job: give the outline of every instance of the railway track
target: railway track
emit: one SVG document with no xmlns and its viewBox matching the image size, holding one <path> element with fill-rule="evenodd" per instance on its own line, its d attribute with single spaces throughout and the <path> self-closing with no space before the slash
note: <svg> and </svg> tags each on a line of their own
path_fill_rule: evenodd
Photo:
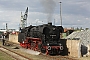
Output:
<svg viewBox="0 0 90 60">
<path fill-rule="evenodd" d="M 68 56 L 53 56 L 41 54 L 39 55 L 38 56 L 36 59 L 33 59 L 31 56 L 31 59 L 25 56 L 26 55 L 21 55 L 24 53 L 21 54 L 17 53 L 14 51 L 13 51 L 10 49 L 3 46 L 0 46 L 0 50 L 8 55 L 12 57 L 16 60 L 39 60 L 37 59 L 42 60 L 79 60 Z M 19 45 L 16 44 L 13 45 L 14 47 Z M 23 51 L 23 50 L 22 49 L 22 51 Z M 24 52 L 25 52 L 25 51 L 24 50 Z M 8 52 L 9 52 L 9 53 L 8 54 Z M 36 57 L 36 56 L 35 55 L 35 57 Z M 40 58 L 41 57 L 43 58 Z"/>
<path fill-rule="evenodd" d="M 52 56 L 46 55 L 43 57 L 50 58 L 46 60 L 79 60 L 68 56 Z"/>
<path fill-rule="evenodd" d="M 1 51 L 12 57 L 16 60 L 33 60 L 29 58 L 20 54 L 10 50 L 11 49 L 8 49 L 2 46 L 0 46 L 0 51 Z"/>
<path fill-rule="evenodd" d="M 0 50 L 8 55 L 12 57 L 16 60 L 33 60 L 35 59 L 31 59 L 27 57 L 13 51 L 8 49 L 9 48 L 6 48 L 2 46 L 0 46 Z M 44 58 L 39 60 L 76 60 L 78 59 L 71 58 L 67 56 L 55 56 L 43 55 L 41 53 L 41 57 L 42 57 Z M 40 56 L 38 57 L 39 59 L 40 57 Z M 37 60 L 36 58 L 35 60 Z"/>
</svg>

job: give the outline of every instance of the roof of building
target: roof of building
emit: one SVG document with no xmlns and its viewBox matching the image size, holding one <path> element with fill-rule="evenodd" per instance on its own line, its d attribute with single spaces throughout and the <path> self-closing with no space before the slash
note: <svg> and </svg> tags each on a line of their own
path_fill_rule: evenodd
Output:
<svg viewBox="0 0 90 60">
<path fill-rule="evenodd" d="M 81 42 L 81 44 L 88 45 L 86 44 L 90 44 L 90 30 L 85 30 L 81 31 L 76 31 L 70 34 L 70 35 L 65 38 L 67 39 L 76 40 L 80 40 Z"/>
</svg>

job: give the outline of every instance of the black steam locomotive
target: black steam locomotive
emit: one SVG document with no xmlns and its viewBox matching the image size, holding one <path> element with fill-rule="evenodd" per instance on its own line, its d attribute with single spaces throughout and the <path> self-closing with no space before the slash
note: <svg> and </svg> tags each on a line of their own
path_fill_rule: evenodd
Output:
<svg viewBox="0 0 90 60">
<path fill-rule="evenodd" d="M 28 48 L 34 50 L 39 51 L 43 53 L 50 54 L 59 54 L 63 51 L 64 47 L 63 49 L 63 44 L 61 42 L 60 37 L 60 33 L 64 32 L 63 31 L 63 27 L 61 26 L 56 26 L 51 24 L 53 23 L 47 23 L 49 24 L 45 24 L 37 26 L 33 26 L 31 25 L 22 29 L 21 28 L 21 33 L 19 33 L 18 41 L 19 41 L 21 46 L 25 48 Z"/>
</svg>

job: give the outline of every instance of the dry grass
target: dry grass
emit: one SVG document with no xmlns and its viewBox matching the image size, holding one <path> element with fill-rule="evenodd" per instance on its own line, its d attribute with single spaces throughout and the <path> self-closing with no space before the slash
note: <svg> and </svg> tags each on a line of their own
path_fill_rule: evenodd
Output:
<svg viewBox="0 0 90 60">
<path fill-rule="evenodd" d="M 0 60 L 14 60 L 12 57 L 8 55 L 1 51 L 0 52 Z"/>
<path fill-rule="evenodd" d="M 80 60 L 90 60 L 90 56 L 88 57 L 82 57 L 78 59 Z"/>
</svg>

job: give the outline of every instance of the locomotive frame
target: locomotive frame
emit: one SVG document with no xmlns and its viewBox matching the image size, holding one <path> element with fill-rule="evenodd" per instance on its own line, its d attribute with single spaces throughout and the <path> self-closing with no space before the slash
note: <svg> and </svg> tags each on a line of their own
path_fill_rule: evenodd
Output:
<svg viewBox="0 0 90 60">
<path fill-rule="evenodd" d="M 30 26 L 25 28 L 21 30 L 21 33 L 19 33 L 18 38 L 18 42 L 20 42 L 20 46 L 24 47 L 22 48 L 31 49 L 32 50 L 41 52 L 47 54 L 52 55 L 50 54 L 59 55 L 63 52 L 64 48 L 63 45 L 60 41 L 60 33 L 64 32 L 63 31 L 63 27 L 61 26 L 57 27 L 59 26 L 55 26 L 51 24 L 53 23 L 49 23 L 47 24 L 36 26 Z"/>
</svg>

